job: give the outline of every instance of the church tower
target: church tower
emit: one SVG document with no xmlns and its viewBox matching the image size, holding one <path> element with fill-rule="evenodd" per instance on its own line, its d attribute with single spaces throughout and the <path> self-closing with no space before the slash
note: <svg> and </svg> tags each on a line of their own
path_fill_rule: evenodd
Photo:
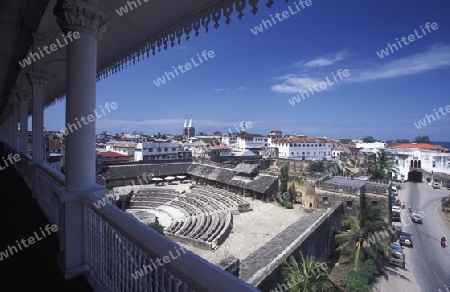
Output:
<svg viewBox="0 0 450 292">
<path fill-rule="evenodd" d="M 193 126 L 192 119 L 190 119 L 189 124 L 187 130 L 188 134 L 188 138 L 195 136 L 195 127 Z"/>
</svg>

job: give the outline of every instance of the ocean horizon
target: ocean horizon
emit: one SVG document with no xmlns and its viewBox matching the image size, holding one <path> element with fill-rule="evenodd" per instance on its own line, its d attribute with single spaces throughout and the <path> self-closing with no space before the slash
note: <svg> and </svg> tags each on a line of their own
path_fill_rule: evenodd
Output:
<svg viewBox="0 0 450 292">
<path fill-rule="evenodd" d="M 431 142 L 431 144 L 438 145 L 448 149 L 450 149 L 450 142 Z"/>
</svg>

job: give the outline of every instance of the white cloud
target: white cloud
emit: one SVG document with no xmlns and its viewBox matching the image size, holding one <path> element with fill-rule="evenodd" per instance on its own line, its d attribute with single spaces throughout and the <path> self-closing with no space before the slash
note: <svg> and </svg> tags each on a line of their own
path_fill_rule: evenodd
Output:
<svg viewBox="0 0 450 292">
<path fill-rule="evenodd" d="M 236 90 L 243 90 L 247 88 L 244 86 L 240 86 L 236 88 L 238 89 Z"/>
<path fill-rule="evenodd" d="M 294 66 L 299 67 L 316 67 L 329 66 L 339 61 L 342 61 L 345 57 L 347 53 L 346 50 L 342 50 L 333 54 L 328 54 L 314 59 L 309 61 L 305 61 L 305 60 L 295 63 Z"/>
<path fill-rule="evenodd" d="M 388 62 L 384 62 L 381 64 L 365 63 L 363 68 L 358 68 L 348 69 L 351 75 L 338 83 L 351 82 L 363 82 L 380 79 L 394 78 L 408 75 L 419 74 L 426 71 L 450 66 L 450 45 L 437 44 L 431 47 L 426 51 L 414 54 Z M 317 73 L 311 72 L 308 74 L 293 74 L 289 73 L 272 79 L 277 83 L 271 86 L 271 91 L 282 93 L 297 93 L 301 90 L 305 91 L 315 83 L 324 82 L 326 77 L 331 78 L 331 74 L 318 77 Z M 325 88 L 330 90 L 330 87 Z"/>
<path fill-rule="evenodd" d="M 225 91 L 226 91 L 230 90 L 227 88 L 217 88 L 213 90 L 216 92 Z"/>
<path fill-rule="evenodd" d="M 424 52 L 418 53 L 382 64 L 383 65 L 375 65 L 371 68 L 359 69 L 349 69 L 352 75 L 347 81 L 356 82 L 361 82 L 379 79 L 393 78 L 408 75 L 418 74 L 423 72 L 448 66 L 450 66 L 450 46 L 448 45 L 437 44 L 433 46 L 428 50 Z"/>
<path fill-rule="evenodd" d="M 313 86 L 315 84 L 326 81 L 325 78 L 295 77 L 291 76 L 291 77 L 284 78 L 283 83 L 271 86 L 271 90 L 276 92 L 283 93 L 298 93 L 300 90 L 305 91 L 309 89 L 308 85 L 309 86 Z"/>
</svg>

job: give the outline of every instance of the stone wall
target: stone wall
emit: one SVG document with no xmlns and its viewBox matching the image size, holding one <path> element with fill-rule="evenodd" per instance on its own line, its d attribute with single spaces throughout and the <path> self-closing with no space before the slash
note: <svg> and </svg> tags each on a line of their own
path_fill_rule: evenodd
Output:
<svg viewBox="0 0 450 292">
<path fill-rule="evenodd" d="M 309 255 L 314 256 L 317 261 L 326 261 L 334 250 L 336 246 L 334 240 L 334 236 L 337 231 L 341 230 L 341 219 L 343 215 L 343 207 L 341 203 L 340 205 L 331 208 L 325 215 L 315 222 L 305 230 L 299 230 L 299 240 L 297 244 L 287 246 L 282 255 L 273 263 L 270 266 L 266 267 L 267 273 L 263 278 L 258 279 L 257 283 L 253 283 L 257 288 L 264 292 L 269 291 L 276 288 L 278 284 L 284 282 L 282 275 L 282 268 L 284 265 L 284 260 L 292 256 L 300 263 L 300 250 L 304 256 Z"/>
</svg>

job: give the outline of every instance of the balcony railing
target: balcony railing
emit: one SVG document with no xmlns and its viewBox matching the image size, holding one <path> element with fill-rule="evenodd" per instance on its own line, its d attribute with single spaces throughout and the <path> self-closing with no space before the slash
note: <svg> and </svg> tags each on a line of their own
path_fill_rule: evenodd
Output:
<svg viewBox="0 0 450 292">
<path fill-rule="evenodd" d="M 83 216 L 85 267 L 85 276 L 95 291 L 229 291 L 259 291 L 259 290 L 201 258 L 197 255 L 186 250 L 176 243 L 145 225 L 126 213 L 104 200 L 104 206 L 97 204 L 104 198 L 98 194 L 106 193 L 106 188 L 98 186 L 99 189 L 80 194 L 80 200 L 83 206 Z M 30 157 L 23 156 L 17 168 L 32 189 L 31 183 L 36 179 L 36 193 L 34 197 L 50 222 L 57 224 L 61 223 L 58 212 L 65 189 L 65 176 L 45 164 L 34 164 L 30 162 Z"/>
</svg>

